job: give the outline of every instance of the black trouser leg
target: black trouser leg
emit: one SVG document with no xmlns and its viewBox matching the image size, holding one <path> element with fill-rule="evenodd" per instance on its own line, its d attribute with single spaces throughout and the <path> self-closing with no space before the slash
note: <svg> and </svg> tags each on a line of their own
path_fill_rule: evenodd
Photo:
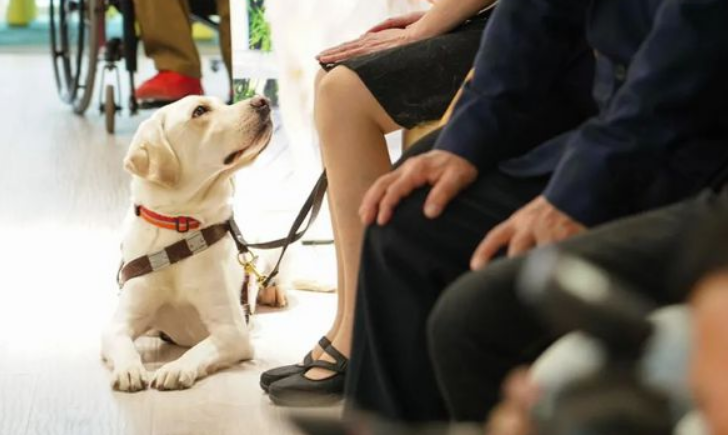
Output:
<svg viewBox="0 0 728 435">
<path fill-rule="evenodd" d="M 542 348 L 556 338 L 537 322 L 535 314 L 518 299 L 515 289 L 515 282 L 523 259 L 501 259 L 483 270 L 465 274 L 446 289 L 436 305 L 429 320 L 428 331 L 436 375 L 451 416 L 456 420 L 483 421 L 499 397 L 501 381 L 512 368 L 534 358 Z M 707 215 L 711 209 L 704 197 L 610 224 L 558 244 L 563 251 L 580 256 L 632 284 L 645 295 L 659 304 L 673 303 L 682 296 L 671 288 L 669 271 L 675 255 L 679 253 L 686 224 L 698 215 Z"/>
<path fill-rule="evenodd" d="M 451 203 L 440 218 L 432 220 L 423 217 L 423 204 L 429 189 L 420 189 L 407 198 L 398 206 L 391 222 L 384 226 L 371 226 L 367 231 L 364 242 L 357 298 L 354 340 L 347 380 L 347 395 L 354 405 L 392 419 L 412 421 L 447 420 L 448 416 L 433 373 L 426 342 L 426 321 L 433 306 L 445 287 L 467 270 L 471 254 L 487 232 L 543 191 L 547 179 L 517 179 L 495 171 L 479 176 L 478 180 Z M 426 140 L 435 141 L 433 135 Z"/>
</svg>

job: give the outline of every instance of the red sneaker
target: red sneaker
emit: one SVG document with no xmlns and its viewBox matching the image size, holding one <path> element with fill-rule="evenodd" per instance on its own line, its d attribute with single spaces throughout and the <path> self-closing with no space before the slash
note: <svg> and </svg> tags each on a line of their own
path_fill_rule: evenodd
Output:
<svg viewBox="0 0 728 435">
<path fill-rule="evenodd" d="M 203 95 L 204 93 L 200 79 L 189 77 L 170 71 L 160 71 L 158 74 L 143 83 L 136 89 L 135 94 L 136 98 L 141 101 L 147 101 L 170 102 L 178 100 L 189 95 Z"/>
</svg>

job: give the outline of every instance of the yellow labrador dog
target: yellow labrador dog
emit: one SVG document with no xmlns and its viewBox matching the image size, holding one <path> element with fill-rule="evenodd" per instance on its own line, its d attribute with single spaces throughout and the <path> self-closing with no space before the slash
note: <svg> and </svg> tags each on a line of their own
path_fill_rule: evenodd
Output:
<svg viewBox="0 0 728 435">
<path fill-rule="evenodd" d="M 240 294 L 243 272 L 237 261 L 237 251 L 231 235 L 226 234 L 218 242 L 182 261 L 127 281 L 123 285 L 118 307 L 102 339 L 102 355 L 113 370 L 112 385 L 120 391 L 137 391 L 149 386 L 165 390 L 188 388 L 198 379 L 219 369 L 253 357 L 253 351 L 240 302 Z M 180 232 L 178 228 L 164 228 L 164 217 L 191 216 L 201 228 L 225 222 L 232 216 L 231 200 L 234 188 L 231 178 L 235 171 L 253 161 L 268 144 L 272 135 L 269 104 L 265 98 L 257 97 L 229 106 L 216 99 L 196 96 L 186 98 L 161 109 L 140 125 L 124 161 L 125 169 L 132 174 L 131 190 L 134 207 L 128 216 L 123 236 L 122 256 L 125 262 L 157 252 L 190 236 L 191 231 Z M 177 344 L 191 348 L 178 359 L 162 366 L 152 377 L 146 372 L 134 343 L 135 339 L 149 330 L 161 330 Z M 161 225 L 153 219 L 139 218 L 139 205 L 161 219 Z"/>
</svg>

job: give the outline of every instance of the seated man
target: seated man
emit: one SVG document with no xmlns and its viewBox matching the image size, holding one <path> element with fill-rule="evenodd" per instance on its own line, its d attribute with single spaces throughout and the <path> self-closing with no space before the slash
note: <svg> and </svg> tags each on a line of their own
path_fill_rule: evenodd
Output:
<svg viewBox="0 0 728 435">
<path fill-rule="evenodd" d="M 483 270 L 489 285 L 468 278 L 468 298 L 452 293 L 465 285 L 445 288 L 471 266 L 480 270 L 498 252 L 516 256 L 535 246 L 559 241 L 611 220 L 679 201 L 722 179 L 728 157 L 728 116 L 726 75 L 728 71 L 728 5 L 720 0 L 502 0 L 485 32 L 475 66 L 475 77 L 466 87 L 449 122 L 439 137 L 426 138 L 419 151 L 434 143 L 436 149 L 412 157 L 374 184 L 360 210 L 365 223 L 378 222 L 368 228 L 363 247 L 352 355 L 347 380 L 347 394 L 354 404 L 389 418 L 412 421 L 445 420 L 483 421 L 496 399 L 505 374 L 516 365 L 532 360 L 550 339 L 522 306 L 508 286 L 514 262 L 503 262 Z M 624 227 L 616 239 L 591 233 L 576 243 L 597 256 L 609 252 L 619 262 L 621 249 L 630 248 L 634 259 L 644 258 L 666 248 L 665 241 L 676 228 L 659 226 L 656 218 L 639 222 L 641 239 L 633 240 L 637 228 Z M 575 107 L 583 107 L 584 87 L 585 61 L 574 61 L 585 51 L 597 59 L 592 92 L 600 111 L 589 119 Z M 660 276 L 662 263 L 623 262 L 639 276 L 653 278 Z M 430 325 L 433 341 L 426 342 L 427 321 L 437 303 Z M 660 299 L 672 300 L 661 288 Z M 659 219 L 677 219 L 670 214 Z"/>
<path fill-rule="evenodd" d="M 609 224 L 557 244 L 559 250 L 579 257 L 632 284 L 632 288 L 660 305 L 689 300 L 691 310 L 692 332 L 678 330 L 680 318 L 663 317 L 658 327 L 664 335 L 663 349 L 648 347 L 649 352 L 656 352 L 651 368 L 669 371 L 661 374 L 652 373 L 667 394 L 680 401 L 686 398 L 681 390 L 687 377 L 691 378 L 692 395 L 713 434 L 728 434 L 728 419 L 724 410 L 728 394 L 728 378 L 724 375 L 728 359 L 728 322 L 725 315 L 728 303 L 728 191 L 716 193 L 708 189 L 703 195 L 674 205 Z M 474 392 L 481 381 L 493 382 L 492 371 L 486 367 L 494 358 L 483 358 L 493 351 L 488 347 L 501 326 L 497 316 L 488 315 L 495 309 L 519 313 L 518 328 L 522 353 L 513 346 L 513 354 L 525 355 L 530 347 L 538 347 L 551 340 L 543 323 L 536 321 L 535 313 L 515 295 L 518 279 L 524 264 L 532 256 L 496 261 L 489 267 L 466 274 L 451 285 L 435 306 L 429 322 L 429 337 L 437 379 L 446 395 Z M 520 372 L 505 383 L 505 396 L 490 416 L 492 434 L 529 433 L 525 409 L 534 403 L 536 391 L 528 384 L 534 380 Z M 557 356 L 547 354 L 548 368 L 541 357 L 535 377 L 543 379 L 544 372 L 562 370 L 585 371 L 578 363 L 578 359 L 593 361 L 579 353 L 589 349 L 575 347 L 573 342 L 561 341 Z M 692 354 L 689 373 L 684 371 L 681 353 L 688 348 Z M 686 337 L 693 341 L 689 347 L 681 343 Z M 685 408 L 681 406 L 672 411 L 685 412 Z"/>
<path fill-rule="evenodd" d="M 201 65 L 200 58 L 191 34 L 190 6 L 187 0 L 166 0 L 162 1 L 146 0 L 134 0 L 135 14 L 141 29 L 141 37 L 147 56 L 153 59 L 158 74 L 141 84 L 135 92 L 136 98 L 143 102 L 172 102 L 189 95 L 203 95 L 204 91 L 201 84 Z M 220 18 L 219 35 L 220 46 L 228 73 L 231 73 L 231 52 L 229 0 L 217 0 L 217 12 Z"/>
</svg>

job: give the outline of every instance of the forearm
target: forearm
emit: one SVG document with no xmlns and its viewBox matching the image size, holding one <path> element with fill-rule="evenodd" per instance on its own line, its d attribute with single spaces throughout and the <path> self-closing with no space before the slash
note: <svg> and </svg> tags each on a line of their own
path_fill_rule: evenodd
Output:
<svg viewBox="0 0 728 435">
<path fill-rule="evenodd" d="M 439 0 L 433 6 L 422 18 L 407 28 L 411 32 L 413 38 L 419 40 L 441 35 L 450 31 L 481 10 L 495 3 L 497 0 Z"/>
</svg>

